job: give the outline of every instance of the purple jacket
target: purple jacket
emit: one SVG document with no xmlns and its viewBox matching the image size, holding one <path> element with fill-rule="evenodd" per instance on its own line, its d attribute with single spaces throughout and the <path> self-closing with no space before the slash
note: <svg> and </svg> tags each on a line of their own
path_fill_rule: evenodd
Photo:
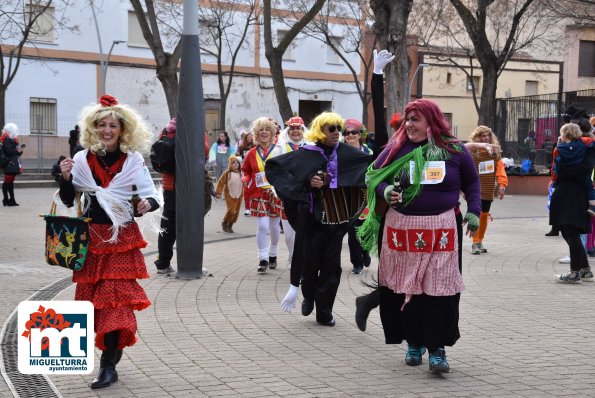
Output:
<svg viewBox="0 0 595 398">
<path fill-rule="evenodd" d="M 459 201 L 460 190 L 464 193 L 467 204 L 468 211 L 479 216 L 481 210 L 480 189 L 480 181 L 472 157 L 467 149 L 461 144 L 463 151 L 459 153 L 451 154 L 451 158 L 445 161 L 446 174 L 444 181 L 439 184 L 431 184 L 423 185 L 422 191 L 407 207 L 398 209 L 400 213 L 410 215 L 437 215 L 449 209 L 456 207 Z M 413 151 L 416 147 L 424 145 L 426 141 L 417 144 L 407 141 L 392 160 L 397 159 Z M 374 163 L 374 168 L 378 168 L 385 161 L 389 151 L 384 150 L 378 157 Z M 385 182 L 381 182 L 376 189 L 376 194 L 383 198 L 385 189 L 389 184 Z"/>
</svg>

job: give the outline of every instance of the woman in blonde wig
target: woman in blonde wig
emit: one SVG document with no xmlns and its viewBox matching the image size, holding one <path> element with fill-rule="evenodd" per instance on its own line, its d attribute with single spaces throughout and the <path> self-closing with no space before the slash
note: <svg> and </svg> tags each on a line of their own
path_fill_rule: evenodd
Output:
<svg viewBox="0 0 595 398">
<path fill-rule="evenodd" d="M 274 144 L 276 125 L 272 119 L 265 117 L 260 117 L 253 122 L 251 128 L 257 146 L 251 148 L 245 157 L 242 167 L 242 181 L 245 187 L 245 194 L 250 197 L 250 207 L 251 215 L 257 218 L 257 230 L 256 237 L 257 241 L 259 262 L 257 272 L 266 272 L 267 268 L 275 269 L 277 265 L 278 245 L 280 237 L 280 219 L 282 206 L 281 202 L 268 182 L 265 175 L 265 163 L 281 153 L 280 147 Z"/>
<path fill-rule="evenodd" d="M 135 345 L 137 325 L 134 312 L 148 307 L 151 303 L 137 280 L 149 277 L 141 249 L 147 245 L 134 218 L 157 209 L 161 203 L 141 153 L 147 151 L 151 142 L 151 134 L 137 114 L 128 106 L 119 104 L 114 97 L 103 95 L 99 102 L 83 110 L 79 124 L 81 128 L 81 143 L 85 150 L 79 152 L 72 158 L 66 158 L 60 164 L 61 174 L 59 195 L 64 205 L 72 206 L 76 195 L 84 195 L 84 216 L 92 219 L 90 226 L 90 242 L 85 267 L 73 273 L 73 280 L 76 284 L 75 299 L 92 302 L 95 309 L 95 345 L 102 350 L 99 373 L 91 385 L 93 389 L 107 387 L 119 379 L 115 368 L 122 356 L 123 347 Z M 135 190 L 142 199 L 134 209 L 130 201 Z"/>
<path fill-rule="evenodd" d="M 508 182 L 503 163 L 501 159 L 501 150 L 498 139 L 489 127 L 481 125 L 477 127 L 470 135 L 470 142 L 466 144 L 473 158 L 475 166 L 480 178 L 481 192 L 481 211 L 479 221 L 479 228 L 473 237 L 472 249 L 471 253 L 477 255 L 488 252 L 482 243 L 487 229 L 488 219 L 491 217 L 489 212 L 494 198 L 495 185 L 497 182 L 498 188 L 498 196 L 500 200 L 503 199 Z"/>
</svg>

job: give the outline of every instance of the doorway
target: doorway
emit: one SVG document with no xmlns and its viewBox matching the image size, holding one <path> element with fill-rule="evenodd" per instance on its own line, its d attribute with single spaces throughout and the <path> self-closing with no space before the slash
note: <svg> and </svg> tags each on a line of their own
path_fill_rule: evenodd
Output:
<svg viewBox="0 0 595 398">
<path fill-rule="evenodd" d="M 332 101 L 323 101 L 303 100 L 299 100 L 299 116 L 303 118 L 305 126 L 309 126 L 314 118 L 321 113 L 327 111 L 331 111 L 332 107 Z"/>
</svg>

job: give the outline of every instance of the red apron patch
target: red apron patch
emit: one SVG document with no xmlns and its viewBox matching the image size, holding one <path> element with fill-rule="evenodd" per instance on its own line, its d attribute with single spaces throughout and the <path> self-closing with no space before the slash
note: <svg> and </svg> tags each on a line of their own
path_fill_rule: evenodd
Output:
<svg viewBox="0 0 595 398">
<path fill-rule="evenodd" d="M 387 228 L 387 240 L 388 248 L 395 251 L 407 251 L 406 238 L 406 231 L 401 229 L 396 229 L 389 226 Z"/>
<path fill-rule="evenodd" d="M 435 229 L 434 232 L 434 246 L 433 251 L 439 251 L 449 252 L 454 251 L 455 247 L 455 229 Z"/>
<path fill-rule="evenodd" d="M 422 252 L 431 253 L 433 245 L 433 231 L 425 229 L 408 229 L 407 232 L 407 236 L 409 252 L 415 253 L 416 252 Z"/>
</svg>

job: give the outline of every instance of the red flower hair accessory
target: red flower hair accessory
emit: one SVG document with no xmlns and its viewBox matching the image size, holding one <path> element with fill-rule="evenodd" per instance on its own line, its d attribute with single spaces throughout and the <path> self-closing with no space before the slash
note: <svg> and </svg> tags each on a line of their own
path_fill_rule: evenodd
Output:
<svg viewBox="0 0 595 398">
<path fill-rule="evenodd" d="M 116 105 L 118 105 L 118 102 L 116 98 L 112 96 L 108 95 L 104 95 L 100 97 L 99 101 L 102 106 L 106 107 L 110 107 Z"/>
<path fill-rule="evenodd" d="M 393 130 L 397 130 L 399 123 L 401 120 L 402 116 L 400 112 L 396 112 L 398 113 L 393 113 L 393 114 L 389 123 Z"/>
</svg>

